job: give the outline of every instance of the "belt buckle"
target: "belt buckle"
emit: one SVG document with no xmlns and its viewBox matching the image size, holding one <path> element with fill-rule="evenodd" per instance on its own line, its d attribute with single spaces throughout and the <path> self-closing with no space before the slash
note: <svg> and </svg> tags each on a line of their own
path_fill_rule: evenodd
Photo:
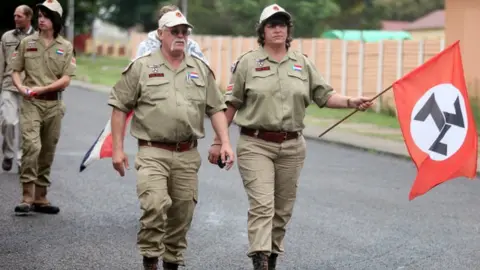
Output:
<svg viewBox="0 0 480 270">
<path fill-rule="evenodd" d="M 284 134 L 284 135 L 283 139 L 286 140 L 287 140 L 288 136 L 288 132 L 284 131 L 280 132 Z"/>
<path fill-rule="evenodd" d="M 178 152 L 180 151 L 180 146 L 181 142 L 177 142 L 175 145 L 175 151 Z"/>
</svg>

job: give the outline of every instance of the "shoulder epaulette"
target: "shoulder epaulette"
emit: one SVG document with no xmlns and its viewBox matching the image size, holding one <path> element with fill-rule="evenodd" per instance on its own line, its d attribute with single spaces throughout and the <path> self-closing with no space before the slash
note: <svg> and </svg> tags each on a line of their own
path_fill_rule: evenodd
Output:
<svg viewBox="0 0 480 270">
<path fill-rule="evenodd" d="M 232 64 L 231 69 L 231 73 L 234 73 L 236 70 L 238 64 L 241 59 L 248 54 L 252 52 L 254 52 L 254 50 L 250 50 L 246 52 L 245 52 L 238 57 L 236 61 Z"/>
<path fill-rule="evenodd" d="M 201 57 L 195 52 L 191 52 L 190 55 L 195 58 L 196 58 L 201 61 L 206 65 L 209 66 L 209 64 L 205 58 Z"/>
<path fill-rule="evenodd" d="M 122 72 L 122 74 L 129 70 L 133 64 L 134 63 L 139 59 L 147 56 L 151 55 L 151 52 L 149 51 L 147 52 L 142 55 L 138 56 L 130 61 L 130 62 Z"/>
<path fill-rule="evenodd" d="M 214 72 L 208 63 L 203 59 L 197 55 L 192 53 L 193 54 L 190 54 L 191 57 L 197 60 L 203 64 L 203 65 L 207 67 L 207 68 L 212 74 L 215 80 L 215 74 Z M 204 74 L 206 78 L 206 76 L 209 74 Z"/>
</svg>

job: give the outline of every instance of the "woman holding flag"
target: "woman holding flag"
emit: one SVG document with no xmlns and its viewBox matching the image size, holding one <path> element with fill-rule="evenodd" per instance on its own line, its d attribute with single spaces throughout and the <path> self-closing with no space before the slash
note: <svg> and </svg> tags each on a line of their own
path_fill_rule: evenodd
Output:
<svg viewBox="0 0 480 270">
<path fill-rule="evenodd" d="M 62 99 L 62 92 L 69 85 L 71 78 L 75 74 L 76 66 L 72 44 L 61 36 L 63 10 L 59 2 L 55 0 L 47 0 L 38 6 L 38 20 L 39 32 L 23 39 L 12 55 L 13 83 L 24 98 L 20 114 L 20 125 L 22 137 L 22 148 L 23 154 L 20 172 L 20 180 L 23 190 L 23 196 L 20 204 L 15 207 L 15 213 L 20 214 L 26 214 L 32 210 L 39 213 L 55 214 L 60 211 L 59 207 L 50 204 L 46 197 L 48 188 L 51 184 L 50 179 L 50 173 L 55 154 L 56 146 L 60 136 L 61 122 L 65 113 L 65 105 Z M 26 78 L 21 82 L 20 75 L 23 70 Z"/>
<path fill-rule="evenodd" d="M 290 49 L 291 41 L 292 20 L 291 15 L 278 5 L 274 4 L 265 8 L 261 14 L 257 29 L 259 48 L 243 54 L 232 67 L 232 77 L 226 92 L 227 118 L 230 124 L 236 113 L 235 122 L 240 128 L 241 135 L 237 145 L 237 156 L 239 169 L 250 205 L 248 213 L 248 229 L 249 249 L 247 255 L 252 259 L 254 270 L 275 270 L 277 256 L 284 251 L 283 242 L 287 225 L 291 217 L 294 206 L 299 178 L 306 154 L 306 143 L 301 133 L 304 126 L 305 109 L 313 101 L 318 107 L 368 109 L 372 104 L 369 98 L 361 97 L 354 98 L 337 94 L 322 78 L 311 61 L 304 55 Z M 209 152 L 209 162 L 216 164 L 218 159 L 221 145 L 217 137 Z"/>
</svg>

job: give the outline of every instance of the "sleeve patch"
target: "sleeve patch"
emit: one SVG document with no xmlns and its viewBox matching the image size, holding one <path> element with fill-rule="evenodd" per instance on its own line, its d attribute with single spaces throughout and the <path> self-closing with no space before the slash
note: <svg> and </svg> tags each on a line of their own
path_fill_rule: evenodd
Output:
<svg viewBox="0 0 480 270">
<path fill-rule="evenodd" d="M 233 90 L 234 84 L 228 84 L 228 86 L 227 86 L 225 94 L 227 95 L 231 95 Z"/>
<path fill-rule="evenodd" d="M 232 64 L 231 69 L 231 73 L 233 74 L 235 72 L 239 62 L 238 60 Z"/>
</svg>

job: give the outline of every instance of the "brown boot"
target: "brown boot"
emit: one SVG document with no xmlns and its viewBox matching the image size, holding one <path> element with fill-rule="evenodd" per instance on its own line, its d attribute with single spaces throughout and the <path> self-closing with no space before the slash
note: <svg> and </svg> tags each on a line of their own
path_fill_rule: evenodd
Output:
<svg viewBox="0 0 480 270">
<path fill-rule="evenodd" d="M 23 183 L 22 186 L 23 190 L 22 195 L 22 202 L 16 206 L 14 210 L 17 215 L 24 215 L 28 214 L 31 210 L 32 204 L 34 200 L 35 187 L 34 183 Z"/>
<path fill-rule="evenodd" d="M 268 261 L 268 270 L 274 270 L 276 269 L 276 265 L 278 254 L 272 253 L 269 258 Z"/>
<path fill-rule="evenodd" d="M 50 204 L 46 197 L 47 193 L 47 187 L 36 185 L 35 188 L 35 200 L 33 204 L 32 210 L 36 212 L 48 214 L 56 214 L 60 211 L 59 207 Z"/>
<path fill-rule="evenodd" d="M 268 256 L 263 253 L 259 252 L 258 252 L 251 256 L 253 265 L 253 270 L 268 270 Z"/>
<path fill-rule="evenodd" d="M 177 270 L 179 266 L 178 264 L 171 263 L 163 261 L 163 269 L 166 270 Z"/>
<path fill-rule="evenodd" d="M 153 258 L 143 257 L 143 264 L 144 270 L 157 270 L 158 268 L 158 258 Z"/>
</svg>

